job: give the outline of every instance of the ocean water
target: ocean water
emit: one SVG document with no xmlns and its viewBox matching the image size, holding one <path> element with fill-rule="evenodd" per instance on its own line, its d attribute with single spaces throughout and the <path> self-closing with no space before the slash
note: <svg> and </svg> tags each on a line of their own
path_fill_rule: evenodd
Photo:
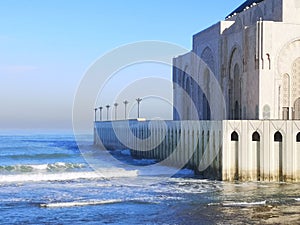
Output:
<svg viewBox="0 0 300 225">
<path fill-rule="evenodd" d="M 300 224 L 300 185 L 289 183 L 234 183 L 205 180 L 194 177 L 192 172 L 188 170 L 181 170 L 171 177 L 165 172 L 170 169 L 159 165 L 149 168 L 148 164 L 156 164 L 150 160 L 137 160 L 131 159 L 129 151 L 125 150 L 110 152 L 98 150 L 92 146 L 92 137 L 86 137 L 85 142 L 80 144 L 80 150 L 72 135 L 64 134 L 37 134 L 9 135 L 1 134 L 0 139 L 0 224 L 150 224 Z"/>
</svg>

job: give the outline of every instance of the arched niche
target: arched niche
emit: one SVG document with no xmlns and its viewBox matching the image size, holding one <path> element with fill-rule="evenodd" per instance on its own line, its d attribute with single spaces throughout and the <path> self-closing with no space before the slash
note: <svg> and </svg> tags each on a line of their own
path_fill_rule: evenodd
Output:
<svg viewBox="0 0 300 225">
<path fill-rule="evenodd" d="M 283 138 L 281 133 L 278 131 L 274 134 L 274 142 L 282 142 Z"/>
<path fill-rule="evenodd" d="M 300 131 L 296 136 L 296 142 L 300 142 Z"/>
<path fill-rule="evenodd" d="M 260 135 L 257 131 L 253 133 L 252 136 L 252 141 L 260 142 Z"/>
<path fill-rule="evenodd" d="M 231 133 L 231 141 L 238 141 L 239 140 L 239 136 L 237 132 L 235 131 Z"/>
</svg>

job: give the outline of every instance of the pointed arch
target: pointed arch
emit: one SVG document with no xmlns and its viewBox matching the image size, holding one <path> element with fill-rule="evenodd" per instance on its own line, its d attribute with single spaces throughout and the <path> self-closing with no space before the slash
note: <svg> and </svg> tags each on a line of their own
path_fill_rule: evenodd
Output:
<svg viewBox="0 0 300 225">
<path fill-rule="evenodd" d="M 296 136 L 296 142 L 300 142 L 300 131 Z"/>
<path fill-rule="evenodd" d="M 300 120 L 300 97 L 296 99 L 294 103 L 294 108 L 293 108 L 294 110 L 293 115 L 293 119 L 298 120 Z"/>
<path fill-rule="evenodd" d="M 187 65 L 186 65 L 184 70 L 184 74 L 183 89 L 185 90 L 186 94 L 186 96 L 182 96 L 183 98 L 182 102 L 186 105 L 182 107 L 183 114 L 183 118 L 181 118 L 187 120 L 191 119 L 190 111 L 191 107 L 191 98 L 192 92 L 191 83 L 191 79 L 189 70 L 189 66 Z"/>
<path fill-rule="evenodd" d="M 293 105 L 294 108 L 293 119 L 300 119 L 300 101 L 299 103 L 300 95 L 300 56 L 293 61 L 291 71 L 292 71 L 291 88 L 291 98 Z"/>
<path fill-rule="evenodd" d="M 230 119 L 241 119 L 242 103 L 242 88 L 241 90 L 242 84 L 242 75 L 243 67 L 241 50 L 240 46 L 236 44 L 233 48 L 230 55 L 229 62 L 229 84 L 229 88 L 228 92 L 229 96 L 229 107 L 228 107 L 230 111 Z"/>
<path fill-rule="evenodd" d="M 252 135 L 252 153 L 253 157 L 252 159 L 254 163 L 253 167 L 254 175 L 259 182 L 261 174 L 260 169 L 260 161 L 261 149 L 260 144 L 261 146 L 260 139 L 260 135 L 256 130 Z"/>
<path fill-rule="evenodd" d="M 277 180 L 282 181 L 283 181 L 284 178 L 283 175 L 283 140 L 282 134 L 278 131 L 274 134 L 274 151 L 275 159 L 277 159 L 278 163 L 279 164 L 275 165 L 275 169 L 276 173 L 275 173 L 277 177 Z"/>
<path fill-rule="evenodd" d="M 215 66 L 216 68 L 215 63 L 216 65 L 213 52 L 210 47 L 207 46 L 202 52 L 200 58 L 201 56 L 201 58 L 210 70 L 215 74 L 216 72 L 215 68 Z"/>
<path fill-rule="evenodd" d="M 241 73 L 239 65 L 236 63 L 234 66 L 234 77 L 233 84 L 234 86 L 233 91 L 234 96 L 233 98 L 235 103 L 234 108 L 234 119 L 241 119 L 241 113 L 242 109 L 241 102 Z"/>
<path fill-rule="evenodd" d="M 259 142 L 260 140 L 260 135 L 256 130 L 252 135 L 252 141 L 256 141 Z"/>
<path fill-rule="evenodd" d="M 235 131 L 234 130 L 231 134 L 231 156 L 231 163 L 232 167 L 231 172 L 232 173 L 231 175 L 234 180 L 238 180 L 239 178 L 239 136 L 237 132 Z"/>
<path fill-rule="evenodd" d="M 282 135 L 278 130 L 274 135 L 274 142 L 282 142 L 283 138 L 282 139 Z"/>
<path fill-rule="evenodd" d="M 210 120 L 210 108 L 209 104 L 210 100 L 210 87 L 209 89 L 210 83 L 210 72 L 208 68 L 207 67 L 204 71 L 203 77 L 204 81 L 204 89 L 205 89 L 203 94 L 202 95 L 203 113 L 203 119 L 206 120 Z"/>
<path fill-rule="evenodd" d="M 282 89 L 280 94 L 282 95 L 281 97 L 282 113 L 282 117 L 284 120 L 288 120 L 289 118 L 290 99 L 290 75 L 286 73 L 282 75 Z"/>
<path fill-rule="evenodd" d="M 237 132 L 235 131 L 234 130 L 231 134 L 231 141 L 238 141 L 239 140 L 239 136 Z"/>
</svg>

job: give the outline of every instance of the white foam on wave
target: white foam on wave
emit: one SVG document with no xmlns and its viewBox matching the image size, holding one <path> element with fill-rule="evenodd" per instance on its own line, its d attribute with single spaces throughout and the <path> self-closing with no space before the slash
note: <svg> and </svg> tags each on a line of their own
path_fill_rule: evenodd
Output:
<svg viewBox="0 0 300 225">
<path fill-rule="evenodd" d="M 34 165 L 29 165 L 27 166 L 31 167 L 36 170 L 47 170 L 49 164 L 35 164 L 37 165 L 32 164 Z"/>
<path fill-rule="evenodd" d="M 86 167 L 86 165 L 81 163 L 73 163 L 59 162 L 55 162 L 57 163 L 41 164 L 22 164 L 12 165 L 0 166 L 0 171 L 9 172 L 23 172 L 42 171 L 52 171 L 63 170 L 78 169 Z"/>
<path fill-rule="evenodd" d="M 209 203 L 208 206 L 220 206 L 222 204 L 220 203 Z"/>
<path fill-rule="evenodd" d="M 256 202 L 226 202 L 221 204 L 221 205 L 226 206 L 251 206 L 262 205 L 266 205 L 266 200 L 262 201 Z"/>
<path fill-rule="evenodd" d="M 122 199 L 118 199 L 98 200 L 81 201 L 65 202 L 57 202 L 43 203 L 39 204 L 40 207 L 53 208 L 59 208 L 72 207 L 85 206 L 98 205 L 111 204 L 118 203 L 131 202 L 135 202 L 149 204 L 149 203 L 154 204 L 158 204 L 162 201 L 171 200 L 182 200 L 183 198 L 178 197 L 164 196 L 160 196 L 158 197 L 148 197 L 132 198 L 126 199 L 128 198 Z"/>
<path fill-rule="evenodd" d="M 170 178 L 166 183 L 166 185 L 162 187 L 164 188 L 159 188 L 159 191 L 163 192 L 168 191 L 173 193 L 177 193 L 182 194 L 182 193 L 193 194 L 215 192 L 223 189 L 220 183 L 217 183 L 213 181 L 207 180 L 203 180 L 195 178 Z"/>
<path fill-rule="evenodd" d="M 66 181 L 82 179 L 99 179 L 103 178 L 105 179 L 109 178 L 128 177 L 135 177 L 139 174 L 138 173 L 137 171 L 128 171 L 121 169 L 116 169 L 112 170 L 106 170 L 94 172 L 95 171 L 85 172 L 75 172 L 53 173 L 28 173 L 24 174 L 6 175 L 0 175 L 0 183 L 24 182 L 29 182 L 50 181 Z"/>
<path fill-rule="evenodd" d="M 64 202 L 48 203 L 44 203 L 40 204 L 40 207 L 53 208 L 59 208 L 72 207 L 81 206 L 98 205 L 111 204 L 123 202 L 123 200 L 119 199 L 111 199 L 113 200 L 109 200 L 93 201 L 82 201 L 68 202 Z"/>
<path fill-rule="evenodd" d="M 300 201 L 300 198 L 295 198 L 295 201 Z"/>
<path fill-rule="evenodd" d="M 26 174 L 8 175 L 4 175 L 0 176 L 0 183 L 21 182 L 28 182 L 49 181 L 66 181 L 80 179 L 92 179 L 99 178 L 99 175 L 93 172 L 76 172 L 72 173 L 44 173 Z"/>
</svg>

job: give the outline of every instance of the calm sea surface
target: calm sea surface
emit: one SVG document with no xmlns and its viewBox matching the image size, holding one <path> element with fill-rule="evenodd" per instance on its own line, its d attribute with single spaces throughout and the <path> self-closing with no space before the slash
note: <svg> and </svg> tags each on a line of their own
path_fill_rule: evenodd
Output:
<svg viewBox="0 0 300 225">
<path fill-rule="evenodd" d="M 107 151 L 96 150 L 92 145 L 92 137 L 86 137 L 86 141 L 78 148 L 73 136 L 64 134 L 56 135 L 7 135 L 1 134 L 0 139 L 0 224 L 165 224 L 289 224 L 300 224 L 300 184 L 282 183 L 231 183 L 198 179 L 192 175 L 192 171 L 184 170 L 169 178 L 164 172 L 168 169 L 159 165 L 150 171 L 147 164 L 154 162 L 144 160 L 138 161 L 131 159 L 128 150 L 116 151 L 109 155 Z M 93 161 L 85 161 L 89 157 L 97 160 L 97 166 L 93 166 Z M 135 165 L 134 169 L 129 165 Z"/>
</svg>

